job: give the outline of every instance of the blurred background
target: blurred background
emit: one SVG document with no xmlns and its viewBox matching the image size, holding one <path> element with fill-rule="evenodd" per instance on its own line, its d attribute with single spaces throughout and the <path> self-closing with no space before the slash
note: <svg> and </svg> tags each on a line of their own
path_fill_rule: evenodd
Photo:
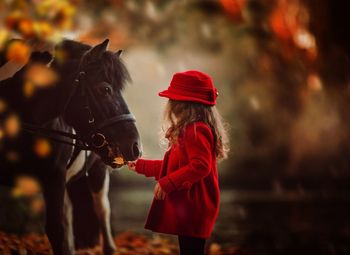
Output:
<svg viewBox="0 0 350 255">
<path fill-rule="evenodd" d="M 350 37 L 348 13 L 349 5 L 346 1 L 318 0 L 150 0 L 51 1 L 46 0 L 3 0 L 1 4 L 0 47 L 5 47 L 8 38 L 24 38 L 28 43 L 12 53 L 6 45 L 10 59 L 23 64 L 34 40 L 56 43 L 65 37 L 93 45 L 110 38 L 109 50 L 123 49 L 122 58 L 130 73 L 132 81 L 125 91 L 125 96 L 131 111 L 135 114 L 143 145 L 143 158 L 162 158 L 165 148 L 160 139 L 164 99 L 157 96 L 158 92 L 167 88 L 173 73 L 190 69 L 200 70 L 211 75 L 219 92 L 217 107 L 229 126 L 231 152 L 228 159 L 218 164 L 222 194 L 221 211 L 210 242 L 220 244 L 212 249 L 229 247 L 229 254 L 264 254 L 350 254 L 350 205 L 349 201 L 350 165 L 350 139 L 349 135 L 350 113 Z M 110 194 L 112 206 L 112 223 L 114 233 L 130 230 L 150 235 L 143 227 L 152 198 L 154 181 L 135 174 L 124 168 L 112 175 Z M 32 212 L 22 208 L 19 200 L 21 196 L 16 198 L 8 208 L 9 214 L 0 209 L 0 227 L 12 232 L 42 231 L 39 206 Z M 7 215 L 16 213 L 16 224 L 11 225 Z"/>
</svg>

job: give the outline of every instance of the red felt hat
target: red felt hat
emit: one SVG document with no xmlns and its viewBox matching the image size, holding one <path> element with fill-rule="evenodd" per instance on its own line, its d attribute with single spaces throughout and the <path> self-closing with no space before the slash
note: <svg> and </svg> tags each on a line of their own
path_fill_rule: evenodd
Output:
<svg viewBox="0 0 350 255">
<path fill-rule="evenodd" d="M 167 90 L 165 90 L 159 93 L 159 96 L 168 98 L 173 100 L 184 101 L 190 101 L 202 103 L 208 105 L 216 105 L 216 99 L 218 94 L 217 90 L 213 85 L 212 78 L 208 75 L 204 73 L 194 70 L 176 73 L 175 73 Z"/>
</svg>

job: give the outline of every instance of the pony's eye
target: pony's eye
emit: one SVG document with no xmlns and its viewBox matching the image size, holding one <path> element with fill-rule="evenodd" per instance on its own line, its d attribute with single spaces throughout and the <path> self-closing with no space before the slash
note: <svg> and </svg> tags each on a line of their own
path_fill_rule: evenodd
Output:
<svg viewBox="0 0 350 255">
<path fill-rule="evenodd" d="M 111 89 L 109 87 L 105 87 L 104 90 L 106 94 L 110 94 L 111 93 Z"/>
<path fill-rule="evenodd" d="M 105 96 L 110 95 L 112 94 L 112 90 L 109 86 L 105 86 L 101 88 L 100 89 L 100 93 Z"/>
</svg>

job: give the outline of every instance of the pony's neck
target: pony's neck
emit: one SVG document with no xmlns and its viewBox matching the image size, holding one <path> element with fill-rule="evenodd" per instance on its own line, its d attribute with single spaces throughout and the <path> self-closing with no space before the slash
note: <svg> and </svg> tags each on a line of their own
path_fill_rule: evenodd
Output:
<svg viewBox="0 0 350 255">
<path fill-rule="evenodd" d="M 25 71 L 25 67 L 20 70 L 12 77 L 0 82 L 0 99 L 5 100 L 9 106 L 11 110 L 18 114 L 23 121 L 35 124 L 43 124 L 61 115 L 62 113 L 63 107 L 67 99 L 72 88 L 74 75 L 70 75 L 75 68 L 70 65 L 70 72 L 69 73 L 56 70 L 60 77 L 60 81 L 53 85 L 39 91 L 36 91 L 32 97 L 25 97 L 23 88 L 25 80 L 24 77 Z M 69 70 L 68 68 L 64 71 Z"/>
<path fill-rule="evenodd" d="M 35 116 L 32 117 L 33 120 L 38 123 L 44 123 L 48 121 L 57 117 L 63 117 L 64 108 L 68 102 L 70 95 L 73 91 L 74 81 L 76 74 L 73 70 L 77 70 L 78 66 L 76 61 L 69 61 L 69 63 L 65 63 L 64 68 L 58 68 L 53 65 L 52 68 L 59 76 L 59 80 L 56 84 L 39 95 L 36 101 L 34 106 L 35 112 Z"/>
</svg>

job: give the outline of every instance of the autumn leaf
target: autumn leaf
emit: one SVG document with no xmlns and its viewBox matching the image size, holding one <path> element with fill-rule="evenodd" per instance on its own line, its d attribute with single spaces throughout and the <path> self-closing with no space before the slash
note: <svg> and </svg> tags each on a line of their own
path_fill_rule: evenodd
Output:
<svg viewBox="0 0 350 255">
<path fill-rule="evenodd" d="M 126 231 L 118 234 L 114 239 L 118 248 L 115 254 L 116 255 L 179 255 L 177 243 L 173 243 L 169 239 L 156 235 L 153 237 L 147 237 L 141 234 L 135 233 L 130 231 Z M 5 254 L 4 252 L 10 245 L 14 251 L 25 250 L 29 254 L 52 254 L 51 251 L 47 236 L 33 233 L 20 237 L 2 232 L 0 232 L 0 254 Z M 223 249 L 219 243 L 211 243 L 207 255 L 231 255 L 238 254 L 239 249 L 236 247 L 228 247 L 227 249 Z M 102 255 L 103 253 L 101 245 L 76 251 L 75 255 Z M 140 244 L 137 247 L 133 244 Z"/>
<path fill-rule="evenodd" d="M 71 5 L 67 3 L 63 4 L 62 4 L 61 8 L 58 11 L 55 18 L 56 21 L 59 25 L 61 29 L 71 29 L 73 24 L 73 16 L 75 13 L 75 8 Z"/>
<path fill-rule="evenodd" d="M 2 50 L 4 46 L 8 39 L 9 35 L 8 31 L 7 31 L 4 29 L 0 29 L 0 50 Z"/>
<path fill-rule="evenodd" d="M 245 4 L 246 0 L 220 0 L 221 5 L 222 5 L 225 10 L 231 17 L 236 19 L 239 20 L 242 18 L 242 11 L 243 7 Z"/>
<path fill-rule="evenodd" d="M 6 102 L 4 100 L 0 99 L 0 113 L 2 113 L 6 110 L 7 106 Z"/>
<path fill-rule="evenodd" d="M 37 214 L 41 213 L 42 212 L 43 212 L 45 204 L 44 205 L 44 200 L 42 198 L 38 197 L 37 197 L 33 199 L 30 206 L 32 213 Z"/>
<path fill-rule="evenodd" d="M 54 85 L 54 84 L 58 79 L 58 75 L 53 70 L 46 66 L 41 64 L 32 64 L 27 70 L 25 74 L 25 78 L 26 82 L 25 84 L 29 83 L 33 86 L 40 87 L 45 87 Z"/>
<path fill-rule="evenodd" d="M 31 52 L 30 48 L 26 43 L 22 41 L 16 40 L 16 41 L 11 42 L 7 49 L 6 54 L 6 58 L 11 61 L 13 61 L 20 64 L 26 64 L 28 61 L 30 57 Z"/>
<path fill-rule="evenodd" d="M 211 243 L 209 247 L 209 251 L 208 255 L 220 255 L 221 253 L 221 246 L 217 243 Z"/>
<path fill-rule="evenodd" d="M 49 156 L 51 153 L 51 146 L 48 140 L 41 138 L 40 138 L 36 140 L 34 146 L 34 150 L 37 156 L 41 158 L 45 158 Z"/>
<path fill-rule="evenodd" d="M 23 18 L 23 14 L 20 10 L 16 10 L 12 12 L 5 18 L 5 23 L 6 27 L 10 30 L 15 30 L 17 28 L 19 21 Z"/>
<path fill-rule="evenodd" d="M 45 0 L 37 4 L 35 9 L 37 13 L 39 16 L 43 16 L 50 20 L 51 20 L 52 23 L 57 25 L 59 29 L 70 29 L 72 24 L 72 19 L 75 13 L 75 8 L 69 1 L 61 0 L 63 1 Z"/>
<path fill-rule="evenodd" d="M 312 73 L 308 75 L 307 80 L 307 84 L 308 88 L 312 91 L 318 91 L 322 90 L 322 82 L 318 74 L 314 73 Z"/>
<path fill-rule="evenodd" d="M 10 150 L 6 152 L 5 157 L 8 161 L 14 162 L 19 160 L 19 156 L 17 152 L 12 150 Z"/>
<path fill-rule="evenodd" d="M 55 60 L 58 62 L 62 64 L 63 63 L 68 59 L 68 55 L 67 52 L 62 49 L 59 48 L 55 50 Z"/>
<path fill-rule="evenodd" d="M 33 196 L 38 194 L 39 192 L 40 194 L 41 189 L 39 184 L 38 181 L 31 177 L 27 176 L 21 176 L 17 178 L 15 182 L 15 186 L 13 190 L 17 196 L 22 196 L 20 195 L 29 196 Z"/>
<path fill-rule="evenodd" d="M 15 137 L 19 133 L 20 127 L 20 122 L 18 116 L 14 114 L 12 114 L 6 118 L 4 122 L 4 128 L 5 134 L 9 137 Z"/>
<path fill-rule="evenodd" d="M 0 140 L 4 138 L 5 134 L 4 130 L 0 128 Z"/>
<path fill-rule="evenodd" d="M 53 35 L 54 31 L 54 29 L 50 23 L 46 21 L 37 21 L 39 22 L 34 22 L 33 27 L 35 32 L 39 38 L 45 39 L 49 39 L 49 37 Z"/>
<path fill-rule="evenodd" d="M 35 33 L 33 23 L 33 21 L 27 18 L 20 20 L 18 24 L 18 28 L 19 32 L 23 35 L 24 38 L 30 38 L 34 37 Z"/>
<path fill-rule="evenodd" d="M 35 91 L 35 86 L 30 82 L 28 81 L 24 83 L 23 88 L 23 93 L 27 98 L 32 97 Z"/>
<path fill-rule="evenodd" d="M 12 36 L 19 37 L 23 39 L 33 39 L 58 43 L 57 42 L 62 39 L 62 32 L 69 30 L 73 27 L 73 19 L 76 12 L 74 4 L 67 0 L 44 0 L 30 1 L 19 0 L 15 1 L 10 1 L 6 4 L 3 5 L 5 15 L 4 16 L 5 31 Z M 0 48 L 1 46 L 1 33 L 0 35 Z"/>
</svg>

